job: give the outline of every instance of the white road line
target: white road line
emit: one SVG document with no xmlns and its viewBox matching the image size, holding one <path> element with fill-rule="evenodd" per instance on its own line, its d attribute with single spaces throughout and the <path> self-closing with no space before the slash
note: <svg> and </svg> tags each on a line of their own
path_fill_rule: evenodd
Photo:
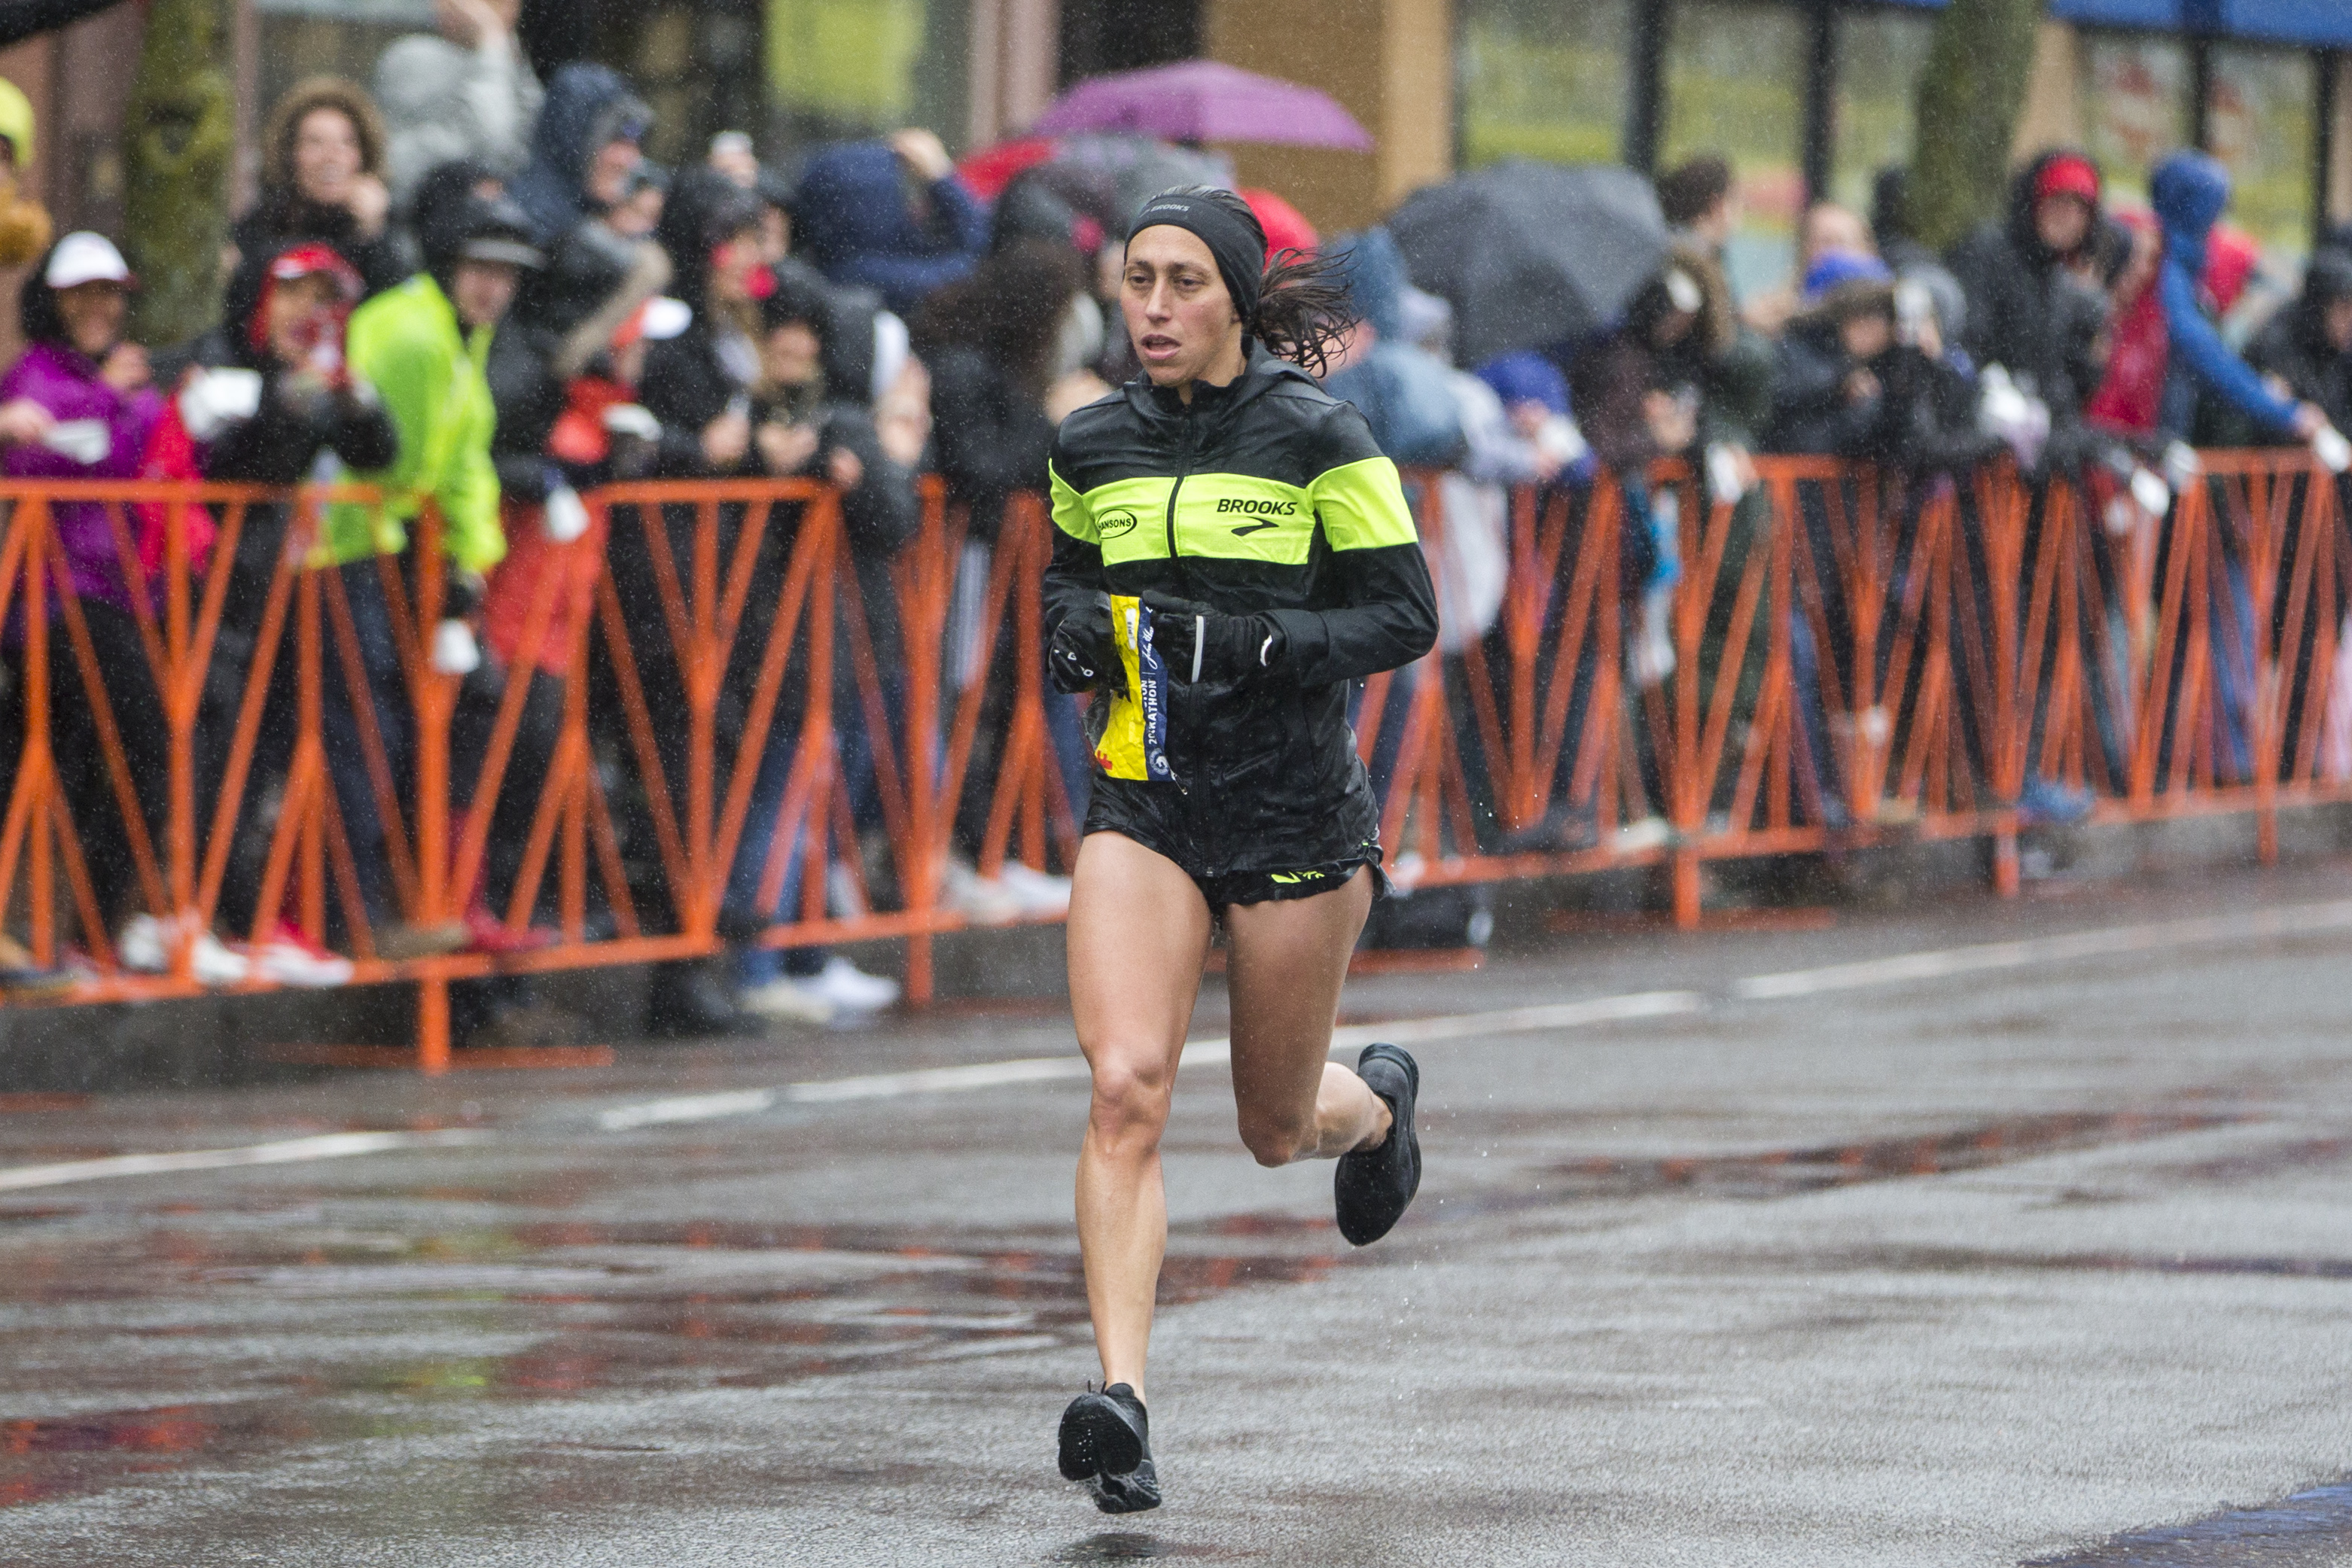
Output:
<svg viewBox="0 0 2352 1568">
<path fill-rule="evenodd" d="M 597 1114 L 597 1125 L 607 1132 L 758 1113 L 780 1103 L 822 1103 L 928 1093 L 966 1092 L 1020 1083 L 1087 1079 L 1090 1071 L 1083 1058 L 1074 1054 L 793 1083 L 782 1088 L 674 1097 L 611 1108 Z M 1630 994 L 1536 1007 L 1347 1026 L 1333 1030 L 1332 1051 L 1350 1052 L 1376 1040 L 1412 1044 L 1573 1028 L 1702 1010 L 1706 999 L 1693 991 Z M 1188 1040 L 1181 1062 L 1187 1067 L 1228 1063 L 1232 1056 L 1227 1037 Z"/>
<path fill-rule="evenodd" d="M 2352 901 L 2340 901 L 2219 916 L 2079 932 L 2043 937 L 1895 956 L 1809 969 L 1750 977 L 1734 982 L 1731 995 L 1741 999 L 1777 999 L 2088 957 L 2343 928 L 2352 925 Z"/>
<path fill-rule="evenodd" d="M 598 1113 L 595 1120 L 601 1131 L 618 1132 L 651 1125 L 699 1121 L 732 1115 L 755 1113 L 771 1108 L 777 1101 L 777 1092 L 765 1088 L 668 1098 L 611 1108 Z"/>
<path fill-rule="evenodd" d="M 233 1148 L 111 1156 L 57 1164 L 0 1169 L 0 1191 L 45 1187 L 104 1178 L 306 1162 L 407 1149 L 478 1143 L 491 1136 L 484 1131 L 450 1130 L 435 1132 L 362 1132 L 325 1134 Z"/>
<path fill-rule="evenodd" d="M 2111 955 L 2352 928 L 2352 899 L 1924 952 L 1740 978 L 1728 988 L 1734 1000 L 1778 999 Z M 784 1086 L 672 1097 L 607 1108 L 593 1118 L 600 1130 L 617 1132 L 758 1113 L 782 1103 L 826 1103 L 980 1090 L 1021 1083 L 1086 1079 L 1089 1071 L 1082 1058 L 1073 1054 L 791 1083 Z M 0 1170 L 0 1192 L 49 1186 L 110 1177 L 264 1166 L 485 1141 L 487 1131 L 342 1133 L 229 1149 L 125 1155 Z M 1415 1044 L 1560 1030 L 1705 1011 L 1711 1000 L 1696 991 L 1640 992 L 1526 1008 L 1346 1026 L 1333 1031 L 1333 1051 L 1352 1051 L 1374 1040 Z M 1186 1067 L 1229 1062 L 1230 1040 L 1212 1037 L 1187 1043 Z"/>
</svg>

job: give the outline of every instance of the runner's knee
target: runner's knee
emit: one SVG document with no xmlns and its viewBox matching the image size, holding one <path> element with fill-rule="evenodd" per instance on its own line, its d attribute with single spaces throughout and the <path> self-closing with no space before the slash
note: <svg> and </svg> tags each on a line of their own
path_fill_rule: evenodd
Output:
<svg viewBox="0 0 2352 1568">
<path fill-rule="evenodd" d="M 1312 1114 L 1305 1116 L 1283 1113 L 1244 1112 L 1240 1118 L 1240 1133 L 1245 1146 L 1260 1165 L 1272 1169 L 1296 1161 L 1307 1145 L 1312 1129 Z"/>
<path fill-rule="evenodd" d="M 1155 1144 L 1168 1114 L 1171 1086 L 1167 1071 L 1156 1062 L 1147 1065 L 1115 1052 L 1098 1053 L 1093 1071 L 1093 1090 L 1089 1121 L 1097 1138 L 1125 1144 L 1140 1139 L 1147 1145 Z"/>
</svg>

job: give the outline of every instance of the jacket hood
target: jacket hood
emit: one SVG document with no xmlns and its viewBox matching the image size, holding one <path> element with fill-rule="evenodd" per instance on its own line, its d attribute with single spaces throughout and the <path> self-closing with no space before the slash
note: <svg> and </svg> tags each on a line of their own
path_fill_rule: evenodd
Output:
<svg viewBox="0 0 2352 1568">
<path fill-rule="evenodd" d="M 2215 158 L 2201 152 L 2184 151 L 2170 154 L 2157 166 L 2150 182 L 2151 202 L 2162 227 L 2167 245 L 2194 272 L 2201 270 L 2206 239 L 2230 200 L 2231 182 L 2226 168 Z"/>
<path fill-rule="evenodd" d="M 514 183 L 512 193 L 529 213 L 542 243 L 551 242 L 570 229 L 587 211 L 584 183 L 593 156 L 607 142 L 651 121 L 653 114 L 618 73 L 601 64 L 576 62 L 560 68 L 550 82 L 533 133 L 530 163 Z"/>
<path fill-rule="evenodd" d="M 2042 242 L 2035 225 L 2036 188 L 2049 165 L 2063 159 L 2091 162 L 2088 154 L 2071 146 L 2047 149 L 2029 162 L 2011 182 L 2006 227 L 2011 244 L 2019 253 L 2030 258 L 2039 267 L 2062 259 Z M 2078 252 L 2089 249 L 2099 244 L 2105 211 L 2104 197 L 2093 203 L 2091 217 Z"/>
<path fill-rule="evenodd" d="M 671 186 L 666 199 L 656 238 L 670 256 L 675 271 L 672 292 L 694 309 L 699 320 L 707 306 L 710 252 L 731 235 L 760 225 L 762 209 L 758 196 L 715 170 L 698 166 L 683 171 Z"/>
<path fill-rule="evenodd" d="M 2325 334 L 2325 316 L 2330 305 L 2352 298 L 2352 256 L 2332 248 L 2316 251 L 2306 266 L 2302 290 L 2293 308 L 2294 329 L 2307 346 L 2332 353 Z"/>
<path fill-rule="evenodd" d="M 1399 337 L 1405 291 L 1412 284 L 1402 254 L 1390 231 L 1379 225 L 1335 241 L 1334 251 L 1343 258 L 1346 280 L 1356 308 L 1383 339 Z"/>
<path fill-rule="evenodd" d="M 914 255 L 928 250 L 924 234 L 909 210 L 900 159 L 886 142 L 877 141 L 841 144 L 817 152 L 803 171 L 791 209 L 795 235 L 817 266 L 830 273 L 843 262 L 861 255 Z"/>
</svg>

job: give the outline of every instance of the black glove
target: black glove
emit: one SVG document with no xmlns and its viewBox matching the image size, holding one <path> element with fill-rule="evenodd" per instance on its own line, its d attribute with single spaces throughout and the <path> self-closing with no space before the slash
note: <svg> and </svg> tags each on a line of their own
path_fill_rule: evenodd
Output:
<svg viewBox="0 0 2352 1568">
<path fill-rule="evenodd" d="M 1048 673 L 1055 690 L 1071 695 L 1120 685 L 1123 674 L 1108 594 L 1097 592 L 1084 607 L 1068 612 L 1055 630 L 1048 649 Z"/>
<path fill-rule="evenodd" d="M 1234 682 L 1258 675 L 1279 666 L 1285 649 L 1284 635 L 1270 615 L 1226 615 L 1201 603 L 1150 591 L 1141 597 L 1153 616 L 1153 641 L 1171 678 L 1178 681 Z"/>
</svg>

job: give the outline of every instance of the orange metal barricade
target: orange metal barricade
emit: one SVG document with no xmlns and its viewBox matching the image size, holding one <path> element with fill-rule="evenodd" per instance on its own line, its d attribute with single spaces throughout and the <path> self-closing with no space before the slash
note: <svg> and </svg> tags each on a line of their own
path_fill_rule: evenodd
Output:
<svg viewBox="0 0 2352 1568">
<path fill-rule="evenodd" d="M 985 542 L 928 479 L 919 535 L 882 569 L 863 571 L 834 492 L 812 482 L 636 484 L 592 494 L 589 535 L 543 550 L 522 594 L 520 646 L 556 648 L 561 717 L 533 730 L 527 666 L 498 686 L 439 673 L 431 649 L 445 595 L 437 522 L 419 518 L 408 560 L 374 563 L 404 702 L 379 712 L 344 572 L 310 564 L 324 507 L 369 493 L 153 484 L 0 485 L 0 601 L 20 727 L 0 840 L 0 911 L 40 965 L 84 964 L 82 982 L 40 1001 L 112 1001 L 196 994 L 194 936 L 219 920 L 240 843 L 257 866 L 249 940 L 282 918 L 352 956 L 356 980 L 417 985 L 416 1064 L 449 1067 L 449 986 L 495 975 L 704 957 L 733 946 L 903 939 L 910 1000 L 930 997 L 932 938 L 968 924 L 946 901 L 949 857 L 1067 871 L 1078 841 L 1041 657 L 1040 585 L 1052 536 L 1042 497 L 1015 497 Z M 1699 919 L 1704 862 L 1919 837 L 1990 836 L 1997 882 L 2013 891 L 2023 799 L 2035 779 L 2091 792 L 2102 821 L 2248 810 L 2271 857 L 2281 808 L 2352 799 L 2352 695 L 2337 678 L 2352 584 L 2336 483 L 2297 452 L 2214 453 L 2165 518 L 2122 511 L 2061 484 L 2038 494 L 2004 469 L 1924 486 L 1822 459 L 1759 459 L 1760 489 L 1735 506 L 1664 464 L 1651 486 L 1677 504 L 1683 574 L 1672 607 L 1673 674 L 1643 685 L 1626 657 L 1640 610 L 1621 577 L 1628 508 L 1618 488 L 1512 494 L 1503 506 L 1451 517 L 1441 476 L 1407 476 L 1436 576 L 1501 562 L 1500 605 L 1417 666 L 1367 681 L 1356 713 L 1360 750 L 1373 769 L 1392 867 L 1426 885 L 1663 865 L 1679 923 Z M 399 924 L 440 928 L 491 899 L 511 950 L 394 957 L 370 908 L 335 762 L 362 776 Z M 110 667 L 68 577 L 53 508 L 96 501 L 107 515 L 145 667 Z M 111 813 L 135 907 L 175 922 L 166 973 L 128 972 L 88 859 L 92 814 Z M 220 628 L 244 530 L 283 524 L 244 669 L 224 669 Z M 119 709 L 143 681 L 169 738 L 161 777 L 135 767 Z M 101 792 L 73 800 L 54 745 L 67 720 L 95 747 Z M 1589 845 L 1514 848 L 1563 809 L 1590 825 Z M 325 715 L 340 704 L 359 756 L 335 758 Z"/>
</svg>

